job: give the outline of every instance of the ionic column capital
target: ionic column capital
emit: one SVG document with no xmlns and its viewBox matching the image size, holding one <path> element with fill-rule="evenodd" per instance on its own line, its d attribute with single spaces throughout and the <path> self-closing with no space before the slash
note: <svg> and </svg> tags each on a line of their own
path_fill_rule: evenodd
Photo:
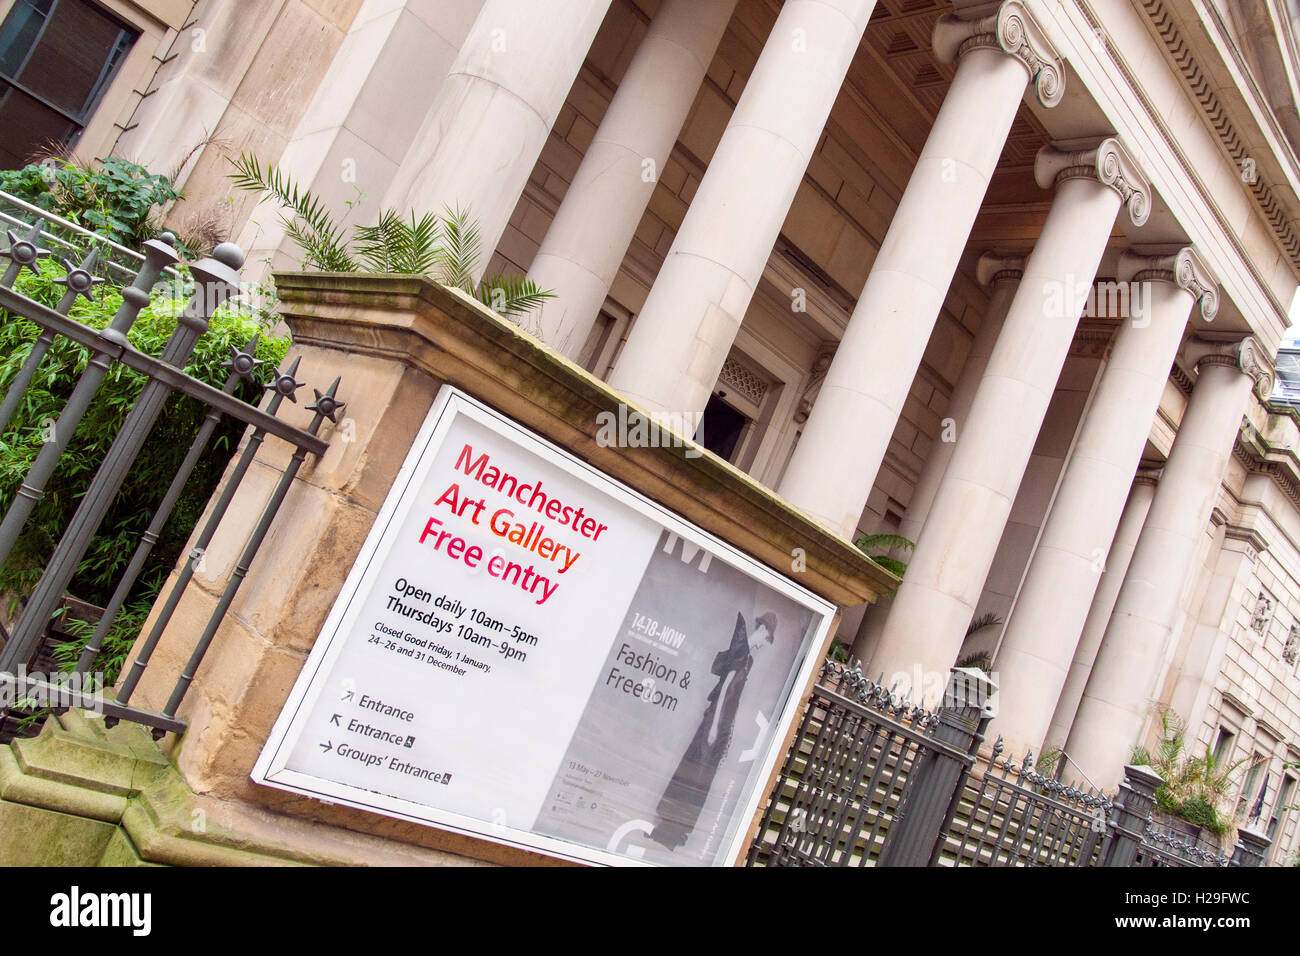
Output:
<svg viewBox="0 0 1300 956">
<path fill-rule="evenodd" d="M 1274 381 L 1274 371 L 1265 351 L 1254 336 L 1248 336 L 1234 343 L 1215 343 L 1197 339 L 1190 340 L 1186 347 L 1185 358 L 1199 371 L 1207 367 L 1217 366 L 1232 367 L 1253 380 L 1255 393 L 1262 399 L 1266 399 L 1272 392 Z"/>
<path fill-rule="evenodd" d="M 1065 77 L 1063 60 L 1048 39 L 1045 32 L 1021 0 L 1004 0 L 993 13 L 977 18 L 962 18 L 954 14 L 945 14 L 937 21 L 933 36 L 933 49 L 940 62 L 950 63 L 973 48 L 996 48 L 1021 61 L 1027 68 L 1039 102 L 1046 107 L 1055 106 L 1063 97 Z"/>
<path fill-rule="evenodd" d="M 1166 281 L 1187 291 L 1200 306 L 1202 317 L 1211 322 L 1217 313 L 1219 303 L 1218 284 L 1212 272 L 1192 246 L 1185 246 L 1169 254 L 1136 248 L 1121 253 L 1116 278 L 1121 282 Z"/>
<path fill-rule="evenodd" d="M 1018 281 L 1023 275 L 1025 264 L 1025 257 L 999 257 L 990 252 L 984 252 L 978 261 L 976 268 L 977 281 L 983 286 L 992 286 L 1004 281 Z"/>
<path fill-rule="evenodd" d="M 1116 137 L 1107 137 L 1094 145 L 1070 150 L 1053 144 L 1041 148 L 1035 160 L 1035 177 L 1040 187 L 1046 188 L 1071 178 L 1092 178 L 1113 189 L 1120 195 L 1134 225 L 1141 226 L 1147 221 L 1151 206 L 1151 188 L 1134 158 Z"/>
</svg>

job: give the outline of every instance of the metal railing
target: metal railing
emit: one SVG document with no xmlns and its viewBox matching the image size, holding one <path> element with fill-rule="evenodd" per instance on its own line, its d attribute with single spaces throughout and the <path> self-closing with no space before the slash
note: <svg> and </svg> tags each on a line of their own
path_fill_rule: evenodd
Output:
<svg viewBox="0 0 1300 956">
<path fill-rule="evenodd" d="M 0 232 L 14 230 L 26 233 L 33 221 L 41 224 L 39 243 L 54 255 L 75 262 L 80 261 L 84 252 L 93 248 L 97 253 L 98 267 L 103 270 L 107 279 L 117 285 L 130 284 L 146 260 L 143 254 L 114 242 L 101 235 L 6 192 L 0 189 Z M 180 274 L 173 266 L 164 266 L 161 275 L 172 281 L 180 280 Z"/>
<path fill-rule="evenodd" d="M 224 364 L 230 373 L 222 389 L 214 388 L 183 371 L 214 310 L 238 293 L 243 252 L 226 242 L 189 268 L 194 289 L 169 340 L 157 358 L 135 349 L 126 338 L 156 283 L 179 259 L 169 235 L 147 242 L 115 315 L 104 330 L 96 330 L 69 317 L 74 302 L 104 279 L 93 274 L 100 262 L 97 249 L 85 254 L 57 280 L 67 290 L 53 310 L 14 288 L 22 270 L 39 271 L 38 260 L 57 257 L 41 244 L 49 237 L 39 218 L 20 235 L 10 229 L 10 247 L 0 253 L 10 263 L 0 279 L 0 309 L 36 324 L 41 333 L 0 401 L 0 434 L 8 427 L 23 396 L 58 336 L 79 344 L 88 352 L 88 362 L 0 523 L 0 566 L 4 566 L 82 419 L 115 363 L 143 374 L 145 382 L 33 588 L 0 651 L 0 688 L 9 700 L 54 700 L 61 707 L 80 707 L 104 713 L 110 724 L 123 719 L 151 727 L 156 737 L 186 729 L 177 712 L 214 637 L 306 456 L 321 456 L 329 444 L 317 434 L 325 420 L 335 421 L 344 404 L 337 399 L 338 378 L 307 407 L 316 414 L 306 429 L 297 428 L 276 417 L 284 400 L 296 401 L 298 360 L 274 376 L 265 410 L 243 402 L 234 395 L 241 382 L 255 382 L 257 335 Z M 112 695 L 90 684 L 31 673 L 50 622 L 92 540 L 166 402 L 179 393 L 203 403 L 209 409 L 176 475 L 164 491 L 104 612 L 70 673 L 74 677 L 89 677 L 103 643 L 221 419 L 228 416 L 252 429 L 182 567 L 144 639 L 137 643 L 130 668 Z M 131 704 L 138 683 L 257 451 L 268 434 L 293 445 L 293 453 L 164 706 L 155 712 Z"/>
<path fill-rule="evenodd" d="M 1029 752 L 1018 764 L 1013 757 L 1003 757 L 1004 744 L 1000 737 L 993 746 L 991 763 L 979 779 L 968 779 L 957 818 L 962 825 L 950 832 L 941 861 L 949 865 L 1027 866 L 1088 866 L 1094 864 L 1113 804 L 1097 790 L 1083 791 L 1037 772 Z"/>
<path fill-rule="evenodd" d="M 745 863 L 750 866 L 1044 866 L 1087 867 L 1260 865 L 1266 853 L 1267 838 L 1244 834 L 1230 861 L 1221 851 L 1201 847 L 1152 821 L 1160 777 L 1147 767 L 1127 767 L 1120 790 L 1112 797 L 1094 788 L 1083 790 L 1036 770 L 1030 753 L 1022 761 L 1006 755 L 1001 737 L 993 745 L 988 763 L 977 770 L 977 754 L 989 717 L 983 696 L 962 692 L 974 672 L 954 669 L 944 707 L 933 712 L 920 708 L 849 666 L 827 661 L 821 670 L 765 808 Z"/>
<path fill-rule="evenodd" d="M 974 758 L 935 739 L 938 715 L 915 705 L 847 666 L 828 660 L 823 666 L 769 802 L 747 860 L 750 866 L 874 866 L 903 799 L 915 761 L 925 751 L 939 751 L 967 764 Z"/>
<path fill-rule="evenodd" d="M 1203 847 L 1193 840 L 1153 821 L 1147 825 L 1134 864 L 1138 867 L 1150 868 L 1163 867 L 1227 867 L 1230 859 L 1218 849 Z"/>
</svg>

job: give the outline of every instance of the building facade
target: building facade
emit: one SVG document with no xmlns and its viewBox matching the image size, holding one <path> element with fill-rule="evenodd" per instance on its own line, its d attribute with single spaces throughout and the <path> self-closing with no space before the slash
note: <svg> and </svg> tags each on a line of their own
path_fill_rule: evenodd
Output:
<svg viewBox="0 0 1300 956">
<path fill-rule="evenodd" d="M 169 213 L 177 228 L 202 220 L 237 238 L 259 272 L 298 266 L 273 209 L 230 187 L 230 158 L 248 152 L 292 175 L 352 222 L 368 222 L 382 209 L 469 208 L 481 230 L 484 270 L 522 272 L 557 295 L 524 324 L 547 343 L 651 412 L 703 414 L 701 442 L 841 535 L 896 533 L 916 542 L 902 585 L 890 600 L 845 614 L 840 637 L 868 667 L 920 696 L 936 691 L 953 663 L 985 653 L 1001 687 L 994 730 L 1014 753 L 1058 746 L 1084 781 L 1112 790 L 1134 744 L 1154 741 L 1166 712 L 1184 722 L 1195 747 L 1244 764 L 1236 782 L 1238 809 L 1270 834 L 1277 864 L 1300 853 L 1296 785 L 1300 772 L 1300 414 L 1273 396 L 1274 364 L 1300 277 L 1300 63 L 1297 13 L 1283 0 L 1005 0 L 264 0 L 0 0 L 0 107 L 33 136 L 8 143 L 10 165 L 45 138 L 62 138 L 80 159 L 116 154 L 175 175 L 187 198 Z M 41 86 L 85 21 L 105 39 L 76 90 Z"/>
</svg>

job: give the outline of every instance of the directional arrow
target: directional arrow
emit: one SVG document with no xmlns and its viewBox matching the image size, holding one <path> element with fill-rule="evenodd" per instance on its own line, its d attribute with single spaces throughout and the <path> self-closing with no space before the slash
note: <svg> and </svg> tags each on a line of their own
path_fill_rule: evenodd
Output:
<svg viewBox="0 0 1300 956">
<path fill-rule="evenodd" d="M 337 726 L 341 726 L 340 721 L 341 714 L 336 713 L 332 715 L 330 722 Z"/>
<path fill-rule="evenodd" d="M 342 698 L 343 701 L 346 702 L 352 700 L 354 696 L 354 691 L 348 690 Z"/>
<path fill-rule="evenodd" d="M 324 752 L 329 752 L 333 749 L 332 746 L 332 741 L 322 744 L 318 744 Z"/>
</svg>

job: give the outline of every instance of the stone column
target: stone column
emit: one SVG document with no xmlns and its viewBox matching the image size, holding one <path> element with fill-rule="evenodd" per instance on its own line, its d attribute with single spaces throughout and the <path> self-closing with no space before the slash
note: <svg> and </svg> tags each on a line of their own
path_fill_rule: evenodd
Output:
<svg viewBox="0 0 1300 956">
<path fill-rule="evenodd" d="M 1134 480 L 1115 537 L 1106 554 L 1105 565 L 1086 618 L 1064 686 L 1059 697 L 1044 745 L 1048 747 L 1063 747 L 1066 741 L 1107 626 L 1153 497 L 1159 476 L 1158 469 L 1141 469 Z"/>
<path fill-rule="evenodd" d="M 786 0 L 609 379 L 610 384 L 650 411 L 698 412 L 704 410 L 875 5 L 873 0 Z"/>
<path fill-rule="evenodd" d="M 1210 322 L 1217 311 L 1217 286 L 1195 250 L 1185 247 L 1172 256 L 1122 255 L 1117 277 L 1128 290 L 1128 315 L 1115 338 L 1113 348 L 1010 617 L 994 664 L 1000 676 L 1000 708 L 991 733 L 1000 734 L 1013 754 L 1039 748 L 1046 735 L 1125 505 L 1126 499 L 1193 305 L 1199 301 L 1203 318 Z"/>
<path fill-rule="evenodd" d="M 1188 639 L 1188 645 L 1176 675 L 1170 701 L 1170 708 L 1181 717 L 1192 732 L 1203 725 L 1211 694 L 1219 676 L 1228 645 L 1233 639 L 1234 623 L 1239 601 L 1251 602 L 1251 580 L 1259 554 L 1268 550 L 1268 542 L 1255 528 L 1227 525 L 1222 543 L 1214 560 L 1213 573 L 1207 586 L 1197 623 Z"/>
<path fill-rule="evenodd" d="M 1040 102 L 1049 107 L 1063 96 L 1064 67 L 1039 27 L 1021 3 L 1009 0 L 992 16 L 972 21 L 942 16 L 933 35 L 935 54 L 942 61 L 958 60 L 958 69 L 889 228 L 779 490 L 791 502 L 844 536 L 852 535 L 867 500 L 1023 94 L 1027 79 L 1033 79 Z"/>
<path fill-rule="evenodd" d="M 969 420 L 960 437 L 870 665 L 872 672 L 883 671 L 888 681 L 901 674 L 909 680 L 947 671 L 953 662 L 991 566 L 1014 499 L 1071 344 L 1077 322 L 1121 206 L 1127 205 L 1134 224 L 1144 223 L 1149 211 L 1149 189 L 1126 150 L 1112 137 L 1086 150 L 1064 151 L 1048 145 L 1036 160 L 1036 179 L 1044 188 L 1055 182 L 1058 190 L 972 405 Z M 930 687 L 912 692 L 930 696 Z"/>
<path fill-rule="evenodd" d="M 950 400 L 945 417 L 951 419 L 957 435 L 961 434 L 968 420 L 973 402 L 1024 272 L 1025 262 L 1024 258 L 999 258 L 986 253 L 979 260 L 976 271 L 978 281 L 990 289 L 990 301 Z M 898 533 L 916 542 L 919 537 L 957 443 L 940 441 L 934 444 L 908 505 L 908 509 Z"/>
<path fill-rule="evenodd" d="M 395 176 L 382 205 L 404 214 L 442 213 L 444 206 L 467 208 L 478 228 L 482 254 L 473 278 L 479 278 L 496 246 L 607 10 L 611 0 L 567 0 L 563 3 L 520 3 L 516 0 L 486 0 Z"/>
<path fill-rule="evenodd" d="M 540 313 L 541 338 L 571 359 L 577 359 L 623 259 L 733 11 L 736 0 L 665 0 L 651 23 L 604 116 L 527 274 L 542 287 L 556 291 L 557 298 L 545 304 Z"/>
<path fill-rule="evenodd" d="M 990 287 L 990 301 L 946 410 L 946 419 L 951 419 L 958 435 L 966 422 L 973 399 L 984 372 L 1023 272 L 1023 258 L 999 258 L 986 252 L 977 263 L 977 278 L 981 284 Z M 914 542 L 918 539 L 956 443 L 942 440 L 934 442 L 897 533 Z M 883 597 L 867 608 L 854 640 L 852 652 L 860 660 L 869 660 L 882 630 L 893 598 Z"/>
<path fill-rule="evenodd" d="M 1178 619 L 1181 594 L 1196 557 L 1205 526 L 1244 413 L 1252 382 L 1267 396 L 1272 378 L 1255 339 L 1248 338 L 1228 349 L 1206 352 L 1197 364 L 1198 376 L 1100 648 L 1065 747 L 1079 767 L 1104 790 L 1113 787 L 1150 710 L 1152 691 L 1161 685 L 1168 643 Z"/>
<path fill-rule="evenodd" d="M 458 0 L 431 5 L 413 0 L 364 0 L 330 66 L 276 164 L 280 171 L 312 191 L 341 222 L 367 224 L 378 220 L 379 201 L 406 154 L 482 4 L 480 0 Z M 269 199 L 254 210 L 239 237 L 239 244 L 248 250 L 245 281 L 263 281 L 272 269 L 299 269 L 301 255 L 279 222 L 279 205 Z"/>
</svg>

